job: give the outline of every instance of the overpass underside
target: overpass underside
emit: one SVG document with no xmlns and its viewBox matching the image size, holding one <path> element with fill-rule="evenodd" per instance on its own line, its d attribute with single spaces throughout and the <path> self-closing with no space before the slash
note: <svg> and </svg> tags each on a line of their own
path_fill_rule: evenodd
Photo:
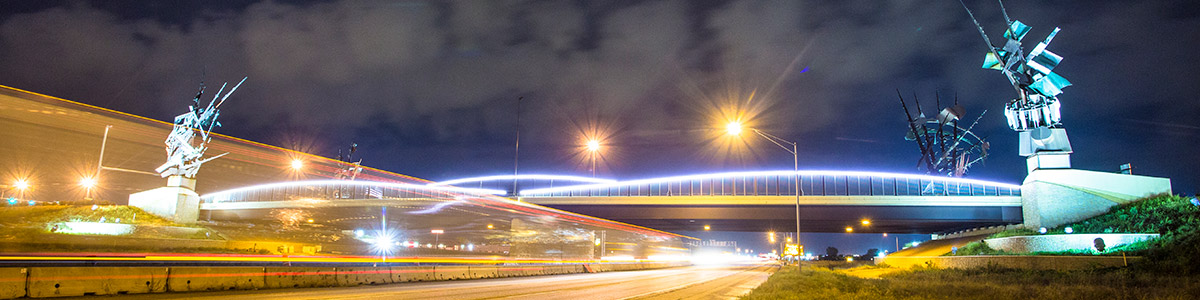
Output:
<svg viewBox="0 0 1200 300">
<path fill-rule="evenodd" d="M 963 197 L 929 196 L 802 196 L 800 211 L 801 230 L 805 232 L 846 232 L 846 227 L 852 227 L 855 233 L 935 233 L 997 225 L 1022 223 L 1022 213 L 1019 196 L 975 196 Z M 524 201 L 562 210 L 668 231 L 702 231 L 706 224 L 716 231 L 793 231 L 795 226 L 795 196 L 699 197 L 669 197 L 605 197 L 598 199 L 590 197 L 560 198 L 523 198 Z M 863 219 L 870 220 L 870 225 L 864 227 L 861 223 Z"/>
</svg>

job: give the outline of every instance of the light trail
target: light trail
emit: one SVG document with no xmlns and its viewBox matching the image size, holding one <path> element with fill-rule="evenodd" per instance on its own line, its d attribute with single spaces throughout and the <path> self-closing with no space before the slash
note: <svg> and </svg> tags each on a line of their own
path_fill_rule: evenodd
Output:
<svg viewBox="0 0 1200 300">
<path fill-rule="evenodd" d="M 648 184 L 665 183 L 696 180 L 774 176 L 791 176 L 796 173 L 802 176 L 849 176 L 872 177 L 885 177 L 932 181 L 941 181 L 958 183 L 975 184 L 1013 189 L 1019 189 L 1021 185 L 1016 185 L 1004 183 L 971 179 L 942 177 L 927 175 L 877 172 L 826 170 L 802 170 L 798 172 L 788 171 L 753 171 L 716 173 L 676 176 L 606 183 L 524 190 L 519 193 L 523 196 L 539 195 L 562 192 L 582 191 L 643 185 Z"/>
<path fill-rule="evenodd" d="M 0 261 L 95 261 L 118 262 L 214 262 L 307 263 L 410 263 L 485 265 L 508 264 L 574 264 L 619 263 L 669 262 L 683 260 L 647 259 L 585 259 L 563 260 L 537 259 L 514 259 L 495 257 L 396 257 L 381 258 L 377 256 L 302 256 L 218 254 L 149 253 L 135 254 L 109 253 L 48 253 L 44 255 L 30 255 L 0 256 Z"/>
</svg>

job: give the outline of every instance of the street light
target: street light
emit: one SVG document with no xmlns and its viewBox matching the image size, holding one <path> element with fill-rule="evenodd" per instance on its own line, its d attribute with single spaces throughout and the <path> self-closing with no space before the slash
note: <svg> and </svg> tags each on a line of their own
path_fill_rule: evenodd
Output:
<svg viewBox="0 0 1200 300">
<path fill-rule="evenodd" d="M 592 177 L 595 177 L 596 169 L 596 160 L 598 151 L 601 147 L 599 140 L 591 139 L 586 142 L 586 148 L 588 152 L 589 150 L 591 161 L 591 169 Z"/>
<path fill-rule="evenodd" d="M 80 185 L 85 188 L 88 189 L 95 187 L 96 183 L 96 182 L 95 178 L 91 177 L 83 177 L 80 182 Z"/>
<path fill-rule="evenodd" d="M 703 227 L 705 231 L 709 231 L 711 229 L 710 225 L 704 225 L 704 227 Z"/>
<path fill-rule="evenodd" d="M 85 188 L 85 200 L 89 200 L 91 197 L 91 193 L 92 189 L 96 186 L 97 182 L 94 177 L 83 177 L 80 182 L 80 185 Z"/>
<path fill-rule="evenodd" d="M 776 145 L 793 155 L 794 163 L 794 169 L 793 178 L 797 191 L 795 201 L 796 232 L 798 242 L 800 231 L 800 196 L 804 193 L 800 183 L 800 176 L 798 170 L 798 160 L 797 143 L 783 139 L 754 128 L 746 128 Z M 743 126 L 739 121 L 728 122 L 725 128 L 728 135 L 739 136 L 743 130 Z M 785 145 L 791 145 L 790 149 Z"/>
<path fill-rule="evenodd" d="M 28 189 L 30 185 L 26 179 L 17 179 L 14 183 L 13 185 L 19 192 L 23 192 Z"/>
<path fill-rule="evenodd" d="M 861 222 L 862 225 L 865 226 L 869 226 L 871 224 L 870 220 L 866 219 L 863 219 Z"/>
<path fill-rule="evenodd" d="M 853 232 L 853 228 L 848 226 L 848 227 L 845 228 L 845 231 L 849 233 Z"/>
</svg>

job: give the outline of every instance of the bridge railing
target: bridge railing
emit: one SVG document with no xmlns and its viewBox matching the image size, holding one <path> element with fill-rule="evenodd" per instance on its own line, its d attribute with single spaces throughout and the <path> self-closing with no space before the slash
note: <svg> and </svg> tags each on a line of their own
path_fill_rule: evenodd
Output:
<svg viewBox="0 0 1200 300">
<path fill-rule="evenodd" d="M 594 196 L 601 197 L 624 196 L 792 196 L 798 194 L 806 196 L 1020 196 L 1020 186 L 984 181 L 914 175 L 887 176 L 862 174 L 825 175 L 815 174 L 801 175 L 798 188 L 791 173 L 772 172 L 767 174 L 751 174 L 694 178 L 694 176 L 620 182 L 609 184 L 593 184 L 530 190 L 523 190 L 520 195 L 528 197 L 581 197 Z"/>
</svg>

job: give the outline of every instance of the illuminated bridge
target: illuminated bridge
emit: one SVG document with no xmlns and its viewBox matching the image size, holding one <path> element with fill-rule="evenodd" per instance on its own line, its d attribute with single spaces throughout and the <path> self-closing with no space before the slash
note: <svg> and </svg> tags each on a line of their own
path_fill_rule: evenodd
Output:
<svg viewBox="0 0 1200 300">
<path fill-rule="evenodd" d="M 210 212 L 291 207 L 325 207 L 375 206 L 398 201 L 444 201 L 450 205 L 454 201 L 421 195 L 450 190 L 463 193 L 512 195 L 512 188 L 516 182 L 520 201 L 667 231 L 701 231 L 705 225 L 719 231 L 786 231 L 794 227 L 797 191 L 800 195 L 802 229 L 806 232 L 844 232 L 847 226 L 853 225 L 855 232 L 932 233 L 994 225 L 1013 224 L 1022 222 L 1020 186 L 988 181 L 907 174 L 843 171 L 800 171 L 800 188 L 796 187 L 792 171 L 756 171 L 691 175 L 624 181 L 583 177 L 547 175 L 520 175 L 515 179 L 510 175 L 467 178 L 420 185 L 391 183 L 331 181 L 290 182 L 249 187 L 204 195 L 202 209 Z M 858 224 L 863 218 L 872 221 L 868 227 Z"/>
</svg>

